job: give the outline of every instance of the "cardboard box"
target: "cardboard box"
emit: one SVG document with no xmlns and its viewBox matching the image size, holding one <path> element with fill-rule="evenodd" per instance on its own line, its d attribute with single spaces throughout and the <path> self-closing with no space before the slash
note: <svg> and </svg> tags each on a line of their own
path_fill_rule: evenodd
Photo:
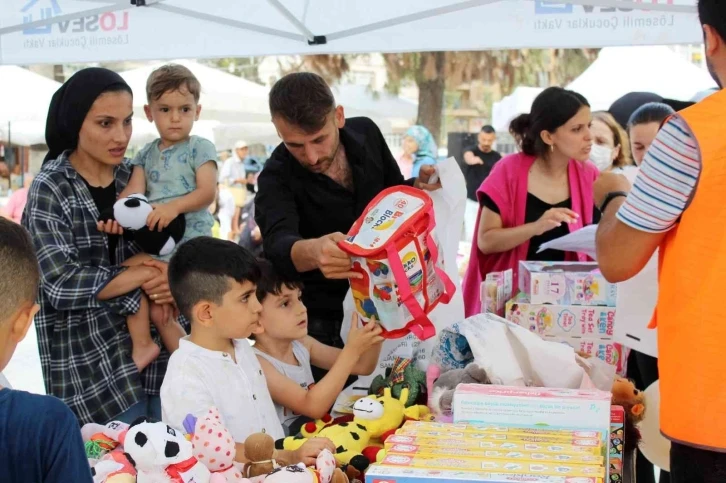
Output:
<svg viewBox="0 0 726 483">
<path fill-rule="evenodd" d="M 581 454 L 577 455 L 562 453 L 529 452 L 482 449 L 459 448 L 438 444 L 423 446 L 404 444 L 385 444 L 386 454 L 418 455 L 435 458 L 454 456 L 483 460 L 506 460 L 526 462 L 543 462 L 552 464 L 585 465 L 597 465 L 604 466 L 604 457 L 588 454 Z"/>
<path fill-rule="evenodd" d="M 442 483 L 447 482 L 470 483 L 592 483 L 603 483 L 603 478 L 587 477 L 572 478 L 565 476 L 554 476 L 519 474 L 511 474 L 476 472 L 455 471 L 419 468 L 404 468 L 375 464 L 370 466 L 366 472 L 365 483 Z"/>
<path fill-rule="evenodd" d="M 507 303 L 505 316 L 508 320 L 543 336 L 583 337 L 596 338 L 612 338 L 615 332 L 614 327 L 616 312 L 614 307 L 593 306 L 534 304 L 530 303 L 525 294 L 521 293 Z"/>
<path fill-rule="evenodd" d="M 600 432 L 604 444 L 610 428 L 610 415 L 611 393 L 603 391 L 522 387 L 510 387 L 489 385 L 461 384 L 455 390 L 453 404 L 454 423 L 482 423 L 508 425 L 536 428 L 549 427 L 553 429 L 585 429 Z"/>
<path fill-rule="evenodd" d="M 488 273 L 485 279 L 480 286 L 480 297 L 482 313 L 492 313 L 502 317 L 504 316 L 505 306 L 507 301 L 512 298 L 513 292 L 513 271 L 510 269 L 505 271 Z"/>
<path fill-rule="evenodd" d="M 476 433 L 516 435 L 548 437 L 565 441 L 581 439 L 591 439 L 599 441 L 602 435 L 597 431 L 587 430 L 579 430 L 540 428 L 498 425 L 482 423 L 444 423 L 432 421 L 418 421 L 410 420 L 405 423 L 402 428 L 407 429 L 430 431 L 453 431 L 467 433 Z"/>
<path fill-rule="evenodd" d="M 435 445 L 476 450 L 484 449 L 508 451 L 521 451 L 563 454 L 572 454 L 603 455 L 601 442 L 592 440 L 572 441 L 567 443 L 555 442 L 544 442 L 518 441 L 513 439 L 497 440 L 485 440 L 474 438 L 466 439 L 466 433 L 454 433 L 456 435 L 436 436 L 431 436 L 424 434 L 411 434 L 407 435 L 395 434 L 388 437 L 385 442 L 386 446 L 396 444 L 430 446 Z M 522 439 L 542 439 L 534 438 L 523 436 Z M 456 434 L 462 434 L 464 437 L 457 437 Z"/>
<path fill-rule="evenodd" d="M 430 457 L 418 455 L 388 454 L 380 463 L 384 466 L 396 466 L 404 468 L 421 468 L 447 470 L 494 473 L 510 473 L 540 475 L 562 475 L 572 477 L 585 477 L 604 478 L 607 470 L 601 465 L 577 465 L 557 463 L 537 462 L 531 462 L 516 460 L 481 460 L 473 458 L 459 457 Z"/>
<path fill-rule="evenodd" d="M 611 483 L 619 483 L 623 481 L 624 434 L 625 416 L 624 408 L 620 406 L 611 406 L 611 430 L 608 447 L 609 449 L 609 466 L 608 481 Z"/>
<path fill-rule="evenodd" d="M 596 262 L 545 262 L 521 261 L 519 268 L 519 290 L 527 296 L 530 303 L 536 304 L 604 306 L 616 307 L 617 285 L 607 282 L 600 272 Z"/>
<path fill-rule="evenodd" d="M 570 346 L 576 351 L 581 351 L 591 356 L 596 357 L 616 367 L 618 374 L 624 374 L 626 367 L 626 349 L 620 344 L 610 339 L 585 338 L 573 337 L 545 337 L 545 340 L 552 340 L 550 341 L 565 343 Z"/>
</svg>

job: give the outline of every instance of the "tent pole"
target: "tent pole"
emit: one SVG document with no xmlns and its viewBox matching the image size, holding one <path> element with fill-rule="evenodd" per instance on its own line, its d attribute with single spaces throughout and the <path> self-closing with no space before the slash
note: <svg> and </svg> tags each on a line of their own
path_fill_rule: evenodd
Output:
<svg viewBox="0 0 726 483">
<path fill-rule="evenodd" d="M 294 14 L 278 0 L 267 0 L 278 12 L 292 23 L 306 38 L 309 45 L 318 45 L 327 43 L 325 37 L 321 37 L 315 36 Z"/>
</svg>

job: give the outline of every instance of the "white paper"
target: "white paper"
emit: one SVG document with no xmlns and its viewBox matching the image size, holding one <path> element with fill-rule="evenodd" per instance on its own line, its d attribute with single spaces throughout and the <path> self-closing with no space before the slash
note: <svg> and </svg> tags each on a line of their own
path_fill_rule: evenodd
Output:
<svg viewBox="0 0 726 483">
<path fill-rule="evenodd" d="M 585 253 L 594 260 L 596 257 L 595 241 L 597 225 L 589 225 L 576 231 L 564 236 L 540 245 L 537 254 L 548 249 L 552 249 L 573 252 Z"/>
</svg>

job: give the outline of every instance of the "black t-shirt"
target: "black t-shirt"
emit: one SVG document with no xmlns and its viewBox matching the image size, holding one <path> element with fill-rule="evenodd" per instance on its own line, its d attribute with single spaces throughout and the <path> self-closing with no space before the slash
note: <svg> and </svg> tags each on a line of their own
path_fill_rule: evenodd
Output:
<svg viewBox="0 0 726 483">
<path fill-rule="evenodd" d="M 531 238 L 528 250 L 527 257 L 527 261 L 555 261 L 553 262 L 565 261 L 566 252 L 559 250 L 545 250 L 541 253 L 537 253 L 540 246 L 545 243 L 569 234 L 569 230 L 568 225 L 564 224 L 544 233 Z M 557 204 L 551 204 L 547 203 L 530 193 L 528 193 L 525 211 L 525 223 L 530 223 L 535 222 L 548 210 L 552 208 L 563 208 L 572 209 L 571 197 Z M 495 202 L 487 194 L 482 194 L 480 205 L 485 207 L 498 214 L 501 212 Z M 598 209 L 593 206 L 593 224 L 599 223 L 601 215 Z"/>
<path fill-rule="evenodd" d="M 489 174 L 494 166 L 501 158 L 501 154 L 495 151 L 491 151 L 486 153 L 480 150 L 477 144 L 464 149 L 464 152 L 471 152 L 482 160 L 484 164 L 470 165 L 465 165 L 464 171 L 467 187 L 467 195 L 470 200 L 477 201 L 476 192 Z"/>
<path fill-rule="evenodd" d="M 105 187 L 96 187 L 92 186 L 84 179 L 94 202 L 99 212 L 102 213 L 106 210 L 111 210 L 117 198 L 114 182 Z M 116 265 L 116 248 L 118 244 L 118 235 L 108 235 L 109 255 L 110 265 Z"/>
</svg>

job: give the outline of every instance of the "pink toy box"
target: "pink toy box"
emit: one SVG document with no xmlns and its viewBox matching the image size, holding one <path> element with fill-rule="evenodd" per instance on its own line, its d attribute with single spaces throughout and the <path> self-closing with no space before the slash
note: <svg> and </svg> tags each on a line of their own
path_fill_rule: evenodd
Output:
<svg viewBox="0 0 726 483">
<path fill-rule="evenodd" d="M 599 270 L 596 262 L 547 262 L 521 261 L 519 268 L 519 290 L 525 294 L 530 303 L 535 304 L 606 306 L 616 307 L 617 285 L 609 283 L 602 275 Z"/>
</svg>

